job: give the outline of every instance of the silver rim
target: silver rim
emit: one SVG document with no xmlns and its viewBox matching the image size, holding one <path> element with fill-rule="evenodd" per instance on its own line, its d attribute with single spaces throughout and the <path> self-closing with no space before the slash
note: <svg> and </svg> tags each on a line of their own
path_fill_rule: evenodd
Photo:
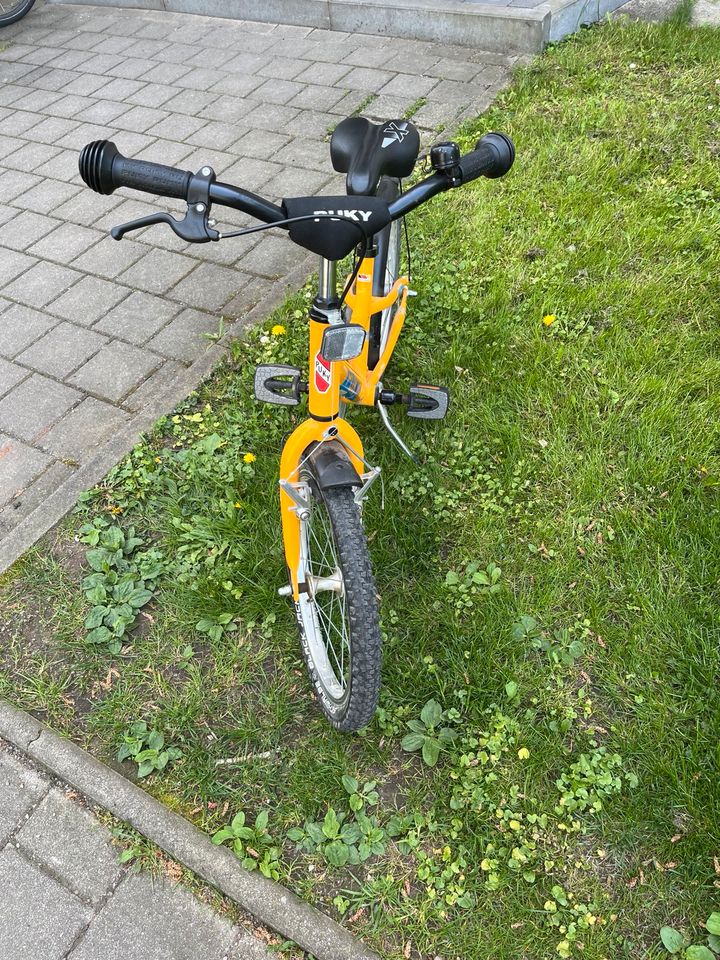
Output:
<svg viewBox="0 0 720 960">
<path fill-rule="evenodd" d="M 300 594 L 299 605 L 308 652 L 318 683 L 327 697 L 340 704 L 348 695 L 351 662 L 349 618 L 342 572 L 338 559 L 330 518 L 324 503 L 312 494 L 308 484 L 308 500 L 310 508 L 307 518 L 301 520 L 301 557 L 307 592 Z"/>
<path fill-rule="evenodd" d="M 395 221 L 392 225 L 389 239 L 384 292 L 387 295 L 397 280 L 399 275 L 400 249 L 400 221 Z M 383 311 L 381 322 L 381 336 L 380 355 L 384 351 L 389 335 L 395 313 L 397 309 L 397 302 Z"/>
<path fill-rule="evenodd" d="M 16 12 L 26 5 L 27 0 L 15 0 L 15 2 L 4 2 L 0 0 L 0 15 L 5 16 L 10 15 Z"/>
</svg>

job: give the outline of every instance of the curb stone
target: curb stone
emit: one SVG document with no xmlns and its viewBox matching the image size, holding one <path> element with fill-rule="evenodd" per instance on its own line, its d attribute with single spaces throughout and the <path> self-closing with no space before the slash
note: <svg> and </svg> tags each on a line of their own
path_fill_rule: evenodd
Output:
<svg viewBox="0 0 720 960">
<path fill-rule="evenodd" d="M 204 880 L 232 899 L 263 923 L 320 960 L 381 960 L 378 954 L 366 947 L 341 926 L 282 886 L 254 872 L 246 871 L 229 850 L 212 844 L 210 838 L 184 818 L 166 808 L 143 790 L 31 716 L 4 700 L 0 700 L 0 736 L 52 773 L 68 783 L 94 802 L 131 826 Z"/>
</svg>

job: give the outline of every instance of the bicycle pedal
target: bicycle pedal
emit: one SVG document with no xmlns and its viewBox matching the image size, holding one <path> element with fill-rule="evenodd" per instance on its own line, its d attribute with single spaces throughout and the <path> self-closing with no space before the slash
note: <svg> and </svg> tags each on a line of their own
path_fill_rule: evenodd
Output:
<svg viewBox="0 0 720 960">
<path fill-rule="evenodd" d="M 307 385 L 300 381 L 300 369 L 287 365 L 261 365 L 256 368 L 254 380 L 254 393 L 256 398 L 263 402 L 279 405 L 299 405 L 301 392 L 307 392 Z"/>
<path fill-rule="evenodd" d="M 449 390 L 444 387 L 425 385 L 410 385 L 409 390 L 409 399 L 407 415 L 413 418 L 438 420 L 444 418 L 448 411 L 450 400 Z"/>
</svg>

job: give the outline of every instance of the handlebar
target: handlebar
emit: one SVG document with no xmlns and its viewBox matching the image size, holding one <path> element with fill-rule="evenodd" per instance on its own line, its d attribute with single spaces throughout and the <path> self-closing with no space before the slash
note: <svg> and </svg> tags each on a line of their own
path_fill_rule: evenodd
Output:
<svg viewBox="0 0 720 960">
<path fill-rule="evenodd" d="M 84 146 L 79 157 L 79 171 L 84 182 L 96 192 L 107 195 L 122 186 L 162 196 L 185 200 L 189 206 L 185 220 L 177 220 L 166 213 L 159 213 L 113 229 L 112 234 L 118 240 L 129 230 L 155 223 L 167 223 L 182 238 L 191 242 L 206 242 L 222 238 L 208 218 L 213 203 L 239 210 L 267 224 L 276 224 L 292 231 L 288 217 L 289 200 L 279 206 L 249 191 L 216 180 L 213 170 L 208 166 L 196 173 L 146 161 L 124 158 L 111 141 L 97 141 Z M 482 176 L 493 179 L 507 174 L 514 161 L 515 151 L 511 139 L 502 133 L 488 133 L 481 138 L 472 152 L 461 156 L 455 143 L 442 144 L 432 150 L 431 158 L 436 172 L 415 185 L 387 205 L 387 222 L 399 219 L 432 197 L 451 188 L 463 185 Z M 342 213 L 354 212 L 338 210 L 332 219 L 334 224 L 343 219 Z M 357 241 L 357 233 L 351 232 L 347 253 Z M 367 205 L 372 198 L 352 198 Z"/>
<path fill-rule="evenodd" d="M 96 141 L 85 146 L 79 155 L 79 172 L 85 183 L 98 194 L 110 195 L 118 188 L 127 187 L 170 198 L 189 200 L 189 192 L 194 173 L 147 161 L 133 160 L 122 156 L 114 143 L 107 141 Z M 285 219 L 280 207 L 248 191 L 213 180 L 209 185 L 209 197 L 212 202 L 239 210 L 267 223 L 273 223 Z M 205 168 L 200 172 L 208 177 L 211 172 L 210 168 Z"/>
</svg>

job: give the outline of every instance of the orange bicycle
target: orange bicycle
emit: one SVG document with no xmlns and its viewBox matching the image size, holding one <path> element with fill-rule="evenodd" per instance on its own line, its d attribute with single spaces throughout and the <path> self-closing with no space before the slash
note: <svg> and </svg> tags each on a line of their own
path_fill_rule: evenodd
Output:
<svg viewBox="0 0 720 960">
<path fill-rule="evenodd" d="M 84 147 L 78 164 L 85 183 L 103 195 L 123 186 L 187 201 L 187 214 L 182 220 L 160 211 L 111 230 L 116 240 L 133 230 L 162 222 L 187 242 L 213 242 L 273 227 L 285 228 L 294 242 L 319 256 L 319 283 L 309 316 L 309 371 L 306 379 L 298 369 L 283 365 L 260 366 L 255 373 L 255 397 L 264 402 L 295 406 L 307 397 L 308 418 L 291 433 L 282 450 L 279 481 L 282 529 L 289 582 L 278 592 L 293 599 L 305 659 L 318 701 L 332 725 L 342 731 L 356 731 L 372 720 L 380 690 L 381 646 L 377 592 L 362 522 L 362 503 L 381 470 L 366 460 L 361 439 L 345 416 L 352 405 L 374 406 L 398 443 L 409 452 L 389 423 L 385 407 L 404 403 L 411 418 L 441 419 L 448 410 L 449 394 L 444 387 L 417 384 L 400 394 L 386 388 L 382 380 L 405 321 L 410 281 L 400 270 L 401 223 L 405 215 L 437 194 L 481 177 L 499 178 L 513 166 L 514 146 L 505 134 L 487 133 L 465 157 L 454 142 L 439 143 L 429 151 L 432 174 L 402 193 L 401 181 L 413 172 L 421 145 L 417 129 L 406 119 L 376 125 L 361 116 L 343 120 L 333 133 L 330 146 L 333 168 L 346 174 L 347 195 L 290 198 L 278 205 L 240 188 L 218 182 L 210 165 L 195 173 L 123 157 L 112 142 L 98 141 Z M 257 226 L 221 234 L 210 216 L 213 203 L 240 210 L 263 222 Z M 355 266 L 339 293 L 337 262 L 355 250 Z"/>
</svg>

